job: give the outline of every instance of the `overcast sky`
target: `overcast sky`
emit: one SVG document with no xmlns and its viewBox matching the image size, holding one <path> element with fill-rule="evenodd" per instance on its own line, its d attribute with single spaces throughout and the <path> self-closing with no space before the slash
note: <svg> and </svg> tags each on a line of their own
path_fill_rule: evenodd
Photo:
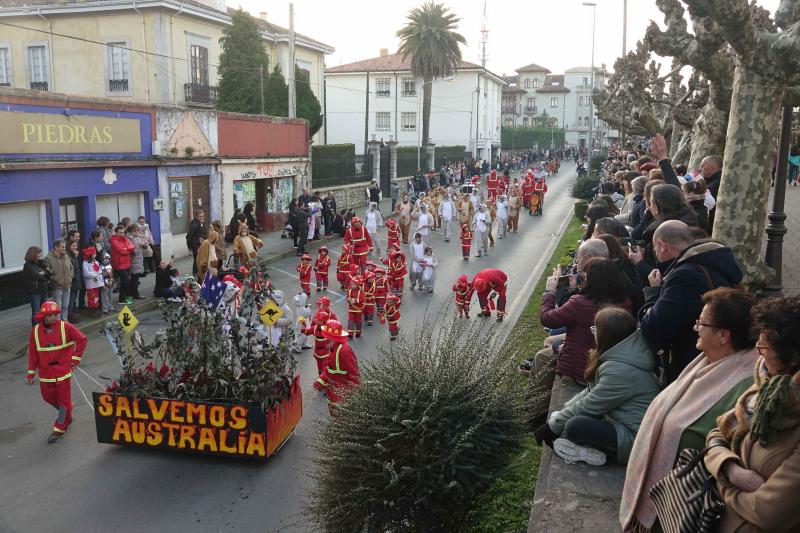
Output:
<svg viewBox="0 0 800 533">
<path fill-rule="evenodd" d="M 591 61 L 592 8 L 582 6 L 583 0 L 486 0 L 486 26 L 488 30 L 487 68 L 499 74 L 511 75 L 516 68 L 535 62 L 558 74 L 574 66 L 588 66 Z M 326 66 L 333 66 L 378 56 L 381 47 L 396 52 L 398 44 L 395 34 L 405 23 L 405 16 L 409 10 L 422 4 L 423 0 L 294 0 L 295 30 L 334 47 L 337 51 L 326 57 Z M 623 0 L 593 0 L 597 4 L 595 65 L 606 63 L 610 69 L 622 50 Z M 480 64 L 480 52 L 483 0 L 448 0 L 444 3 L 462 19 L 458 28 L 467 41 L 467 46 L 461 50 L 465 60 Z M 663 17 L 653 0 L 628 0 L 628 51 L 642 38 L 650 20 L 654 20 L 663 27 Z M 284 0 L 227 0 L 230 7 L 240 6 L 255 16 L 261 11 L 267 10 L 269 21 L 288 28 L 289 2 Z M 779 0 L 758 0 L 759 4 L 773 12 Z"/>
</svg>

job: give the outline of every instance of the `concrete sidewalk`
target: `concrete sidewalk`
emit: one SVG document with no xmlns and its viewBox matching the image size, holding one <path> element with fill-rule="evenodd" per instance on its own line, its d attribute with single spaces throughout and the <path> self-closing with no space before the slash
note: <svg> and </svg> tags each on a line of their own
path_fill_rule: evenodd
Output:
<svg viewBox="0 0 800 533">
<path fill-rule="evenodd" d="M 0 312 L 0 363 L 23 356 L 26 352 L 30 329 L 30 305 L 24 305 Z M 258 252 L 269 264 L 296 255 L 290 239 L 280 239 L 281 231 L 268 233 L 259 233 L 260 238 L 264 241 L 264 245 Z M 158 299 L 152 296 L 155 280 L 155 274 L 151 273 L 140 280 L 139 293 L 146 299 L 135 301 L 129 306 L 135 314 L 156 308 Z M 110 320 L 117 320 L 114 314 L 90 317 L 84 310 L 77 315 L 82 319 L 75 324 L 85 333 L 98 329 L 104 323 Z M 175 259 L 175 266 L 182 276 L 192 272 L 192 255 L 189 255 Z M 331 242 L 338 248 L 341 237 L 335 236 L 314 241 L 306 246 L 306 250 L 314 250 L 324 243 Z M 381 211 L 386 219 L 390 213 L 391 200 L 385 198 L 381 203 Z M 362 218 L 364 209 L 355 211 Z M 227 252 L 231 254 L 231 245 L 227 245 Z M 112 301 L 116 302 L 116 294 Z"/>
</svg>

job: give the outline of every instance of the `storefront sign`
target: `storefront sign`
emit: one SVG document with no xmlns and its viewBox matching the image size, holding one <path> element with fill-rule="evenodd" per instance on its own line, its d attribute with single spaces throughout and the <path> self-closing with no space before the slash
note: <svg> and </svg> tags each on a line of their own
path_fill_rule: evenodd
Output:
<svg viewBox="0 0 800 533">
<path fill-rule="evenodd" d="M 234 180 L 250 180 L 263 178 L 290 177 L 297 174 L 297 168 L 284 167 L 274 164 L 265 163 L 237 169 L 233 172 L 239 174 L 234 176 Z"/>
<path fill-rule="evenodd" d="M 15 112 L 0 111 L 0 153 L 19 154 L 74 153 L 137 153 L 141 152 L 140 121 L 135 119 L 68 114 Z"/>
</svg>

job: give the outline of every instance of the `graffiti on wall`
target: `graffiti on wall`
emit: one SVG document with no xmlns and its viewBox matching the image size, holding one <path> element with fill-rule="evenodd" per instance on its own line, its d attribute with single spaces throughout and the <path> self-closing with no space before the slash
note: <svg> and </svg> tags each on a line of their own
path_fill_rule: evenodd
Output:
<svg viewBox="0 0 800 533">
<path fill-rule="evenodd" d="M 272 179 L 272 187 L 267 188 L 267 212 L 274 213 L 281 213 L 288 212 L 288 207 L 293 195 L 293 178 L 291 177 Z"/>
</svg>

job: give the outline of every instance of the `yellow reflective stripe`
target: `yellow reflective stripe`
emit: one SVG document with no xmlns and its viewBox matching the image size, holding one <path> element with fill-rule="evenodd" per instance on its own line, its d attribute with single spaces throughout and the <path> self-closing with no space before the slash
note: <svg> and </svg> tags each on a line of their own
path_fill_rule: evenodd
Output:
<svg viewBox="0 0 800 533">
<path fill-rule="evenodd" d="M 50 383 L 63 381 L 72 377 L 72 373 L 71 372 L 63 376 L 55 378 L 41 378 L 40 376 L 40 382 Z"/>
<path fill-rule="evenodd" d="M 36 371 L 34 370 L 29 370 L 26 372 L 30 375 L 34 375 Z"/>
<path fill-rule="evenodd" d="M 81 357 L 76 356 L 72 356 L 72 360 L 77 361 L 81 361 Z"/>
<path fill-rule="evenodd" d="M 60 429 L 54 426 L 53 429 L 54 432 L 59 433 L 65 433 L 65 430 Z"/>
<path fill-rule="evenodd" d="M 61 344 L 59 345 L 48 347 L 42 347 L 40 343 L 39 336 L 39 323 L 34 328 L 34 338 L 37 351 L 44 352 L 51 351 L 55 351 L 74 345 L 74 341 L 67 342 L 66 337 L 65 324 L 62 320 L 60 323 L 61 340 Z"/>
<path fill-rule="evenodd" d="M 329 385 L 321 378 L 317 378 L 317 380 L 315 380 L 323 386 L 328 387 Z"/>
<path fill-rule="evenodd" d="M 343 345 L 340 344 L 336 349 L 335 358 L 335 364 L 336 368 L 335 369 L 330 366 L 328 368 L 329 373 L 333 374 L 342 375 L 347 375 L 348 372 L 340 369 L 339 356 Z"/>
</svg>

